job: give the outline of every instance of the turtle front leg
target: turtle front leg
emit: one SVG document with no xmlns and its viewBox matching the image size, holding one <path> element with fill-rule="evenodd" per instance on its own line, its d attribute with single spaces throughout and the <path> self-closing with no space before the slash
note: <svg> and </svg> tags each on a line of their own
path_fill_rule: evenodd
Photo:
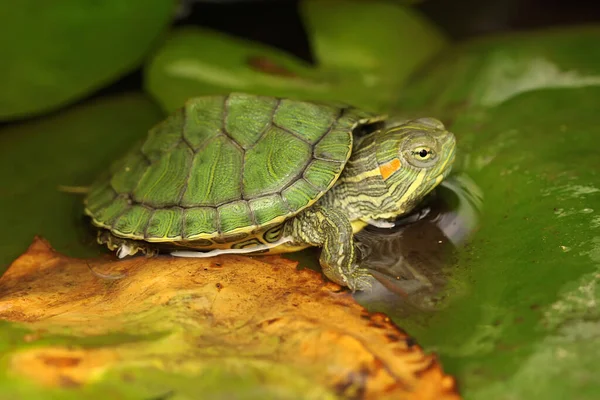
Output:
<svg viewBox="0 0 600 400">
<path fill-rule="evenodd" d="M 354 243 L 352 225 L 346 216 L 338 210 L 315 205 L 297 215 L 286 224 L 284 236 L 290 235 L 293 239 L 293 244 L 307 244 L 313 246 L 322 247 L 320 262 L 323 272 L 329 279 L 343 286 L 347 286 L 353 291 L 366 289 L 370 287 L 373 278 L 366 269 L 357 266 L 357 250 Z"/>
</svg>

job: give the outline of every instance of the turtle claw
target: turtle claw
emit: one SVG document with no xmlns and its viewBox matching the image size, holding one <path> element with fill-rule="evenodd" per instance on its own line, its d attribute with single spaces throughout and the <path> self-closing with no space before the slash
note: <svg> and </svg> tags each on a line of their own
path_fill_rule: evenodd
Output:
<svg viewBox="0 0 600 400">
<path fill-rule="evenodd" d="M 355 265 L 346 277 L 346 283 L 349 288 L 353 292 L 366 290 L 371 289 L 375 278 L 369 273 L 367 269 L 359 267 L 358 265 Z"/>
<path fill-rule="evenodd" d="M 119 247 L 116 253 L 117 257 L 121 259 L 129 255 L 133 255 L 137 252 L 137 248 L 133 248 L 125 243 L 124 243 L 119 246 Z"/>
<path fill-rule="evenodd" d="M 374 278 L 369 274 L 363 276 L 357 277 L 347 282 L 349 289 L 351 289 L 353 293 L 357 291 L 363 291 L 371 289 L 373 284 Z"/>
</svg>

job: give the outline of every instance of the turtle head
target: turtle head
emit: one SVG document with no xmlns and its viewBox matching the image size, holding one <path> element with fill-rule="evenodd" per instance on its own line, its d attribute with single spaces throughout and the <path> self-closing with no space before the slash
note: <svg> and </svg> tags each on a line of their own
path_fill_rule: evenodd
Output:
<svg viewBox="0 0 600 400">
<path fill-rule="evenodd" d="M 389 198 L 394 204 L 388 204 L 386 215 L 374 216 L 376 218 L 392 218 L 409 211 L 427 194 L 437 186 L 450 172 L 455 156 L 455 136 L 447 130 L 441 122 L 432 118 L 421 118 L 385 128 L 376 133 L 377 137 L 376 157 L 380 173 L 388 189 Z"/>
</svg>

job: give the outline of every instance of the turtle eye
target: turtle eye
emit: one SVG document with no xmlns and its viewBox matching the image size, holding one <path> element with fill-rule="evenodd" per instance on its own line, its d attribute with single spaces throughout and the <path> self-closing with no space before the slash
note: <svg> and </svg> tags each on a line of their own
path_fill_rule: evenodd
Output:
<svg viewBox="0 0 600 400">
<path fill-rule="evenodd" d="M 434 153 L 432 149 L 428 147 L 424 146 L 423 146 L 415 148 L 412 152 L 411 151 L 413 157 L 417 160 L 420 161 L 426 161 L 431 159 L 434 158 Z"/>
<path fill-rule="evenodd" d="M 401 145 L 401 157 L 409 163 L 412 166 L 416 168 L 430 168 L 437 164 L 438 155 L 437 154 L 437 144 L 435 138 L 427 134 L 421 132 L 417 132 L 404 138 Z"/>
</svg>

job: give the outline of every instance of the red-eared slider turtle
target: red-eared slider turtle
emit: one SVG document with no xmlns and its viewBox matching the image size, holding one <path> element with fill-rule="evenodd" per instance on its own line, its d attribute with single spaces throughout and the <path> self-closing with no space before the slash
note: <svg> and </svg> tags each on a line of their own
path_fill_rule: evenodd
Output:
<svg viewBox="0 0 600 400">
<path fill-rule="evenodd" d="M 349 107 L 235 93 L 230 95 L 200 97 L 189 100 L 184 107 L 150 130 L 146 140 L 127 154 L 93 185 L 85 201 L 85 211 L 100 230 L 98 239 L 121 257 L 139 252 L 153 254 L 162 249 L 179 256 L 210 256 L 223 253 L 290 252 L 313 246 L 321 247 L 320 263 L 326 276 L 337 283 L 358 291 L 369 285 L 371 275 L 357 264 L 353 234 L 369 224 L 384 227 L 392 225 L 389 221 L 409 211 L 449 173 L 454 159 L 455 139 L 438 120 L 427 118 L 386 125 L 384 118 Z"/>
</svg>

